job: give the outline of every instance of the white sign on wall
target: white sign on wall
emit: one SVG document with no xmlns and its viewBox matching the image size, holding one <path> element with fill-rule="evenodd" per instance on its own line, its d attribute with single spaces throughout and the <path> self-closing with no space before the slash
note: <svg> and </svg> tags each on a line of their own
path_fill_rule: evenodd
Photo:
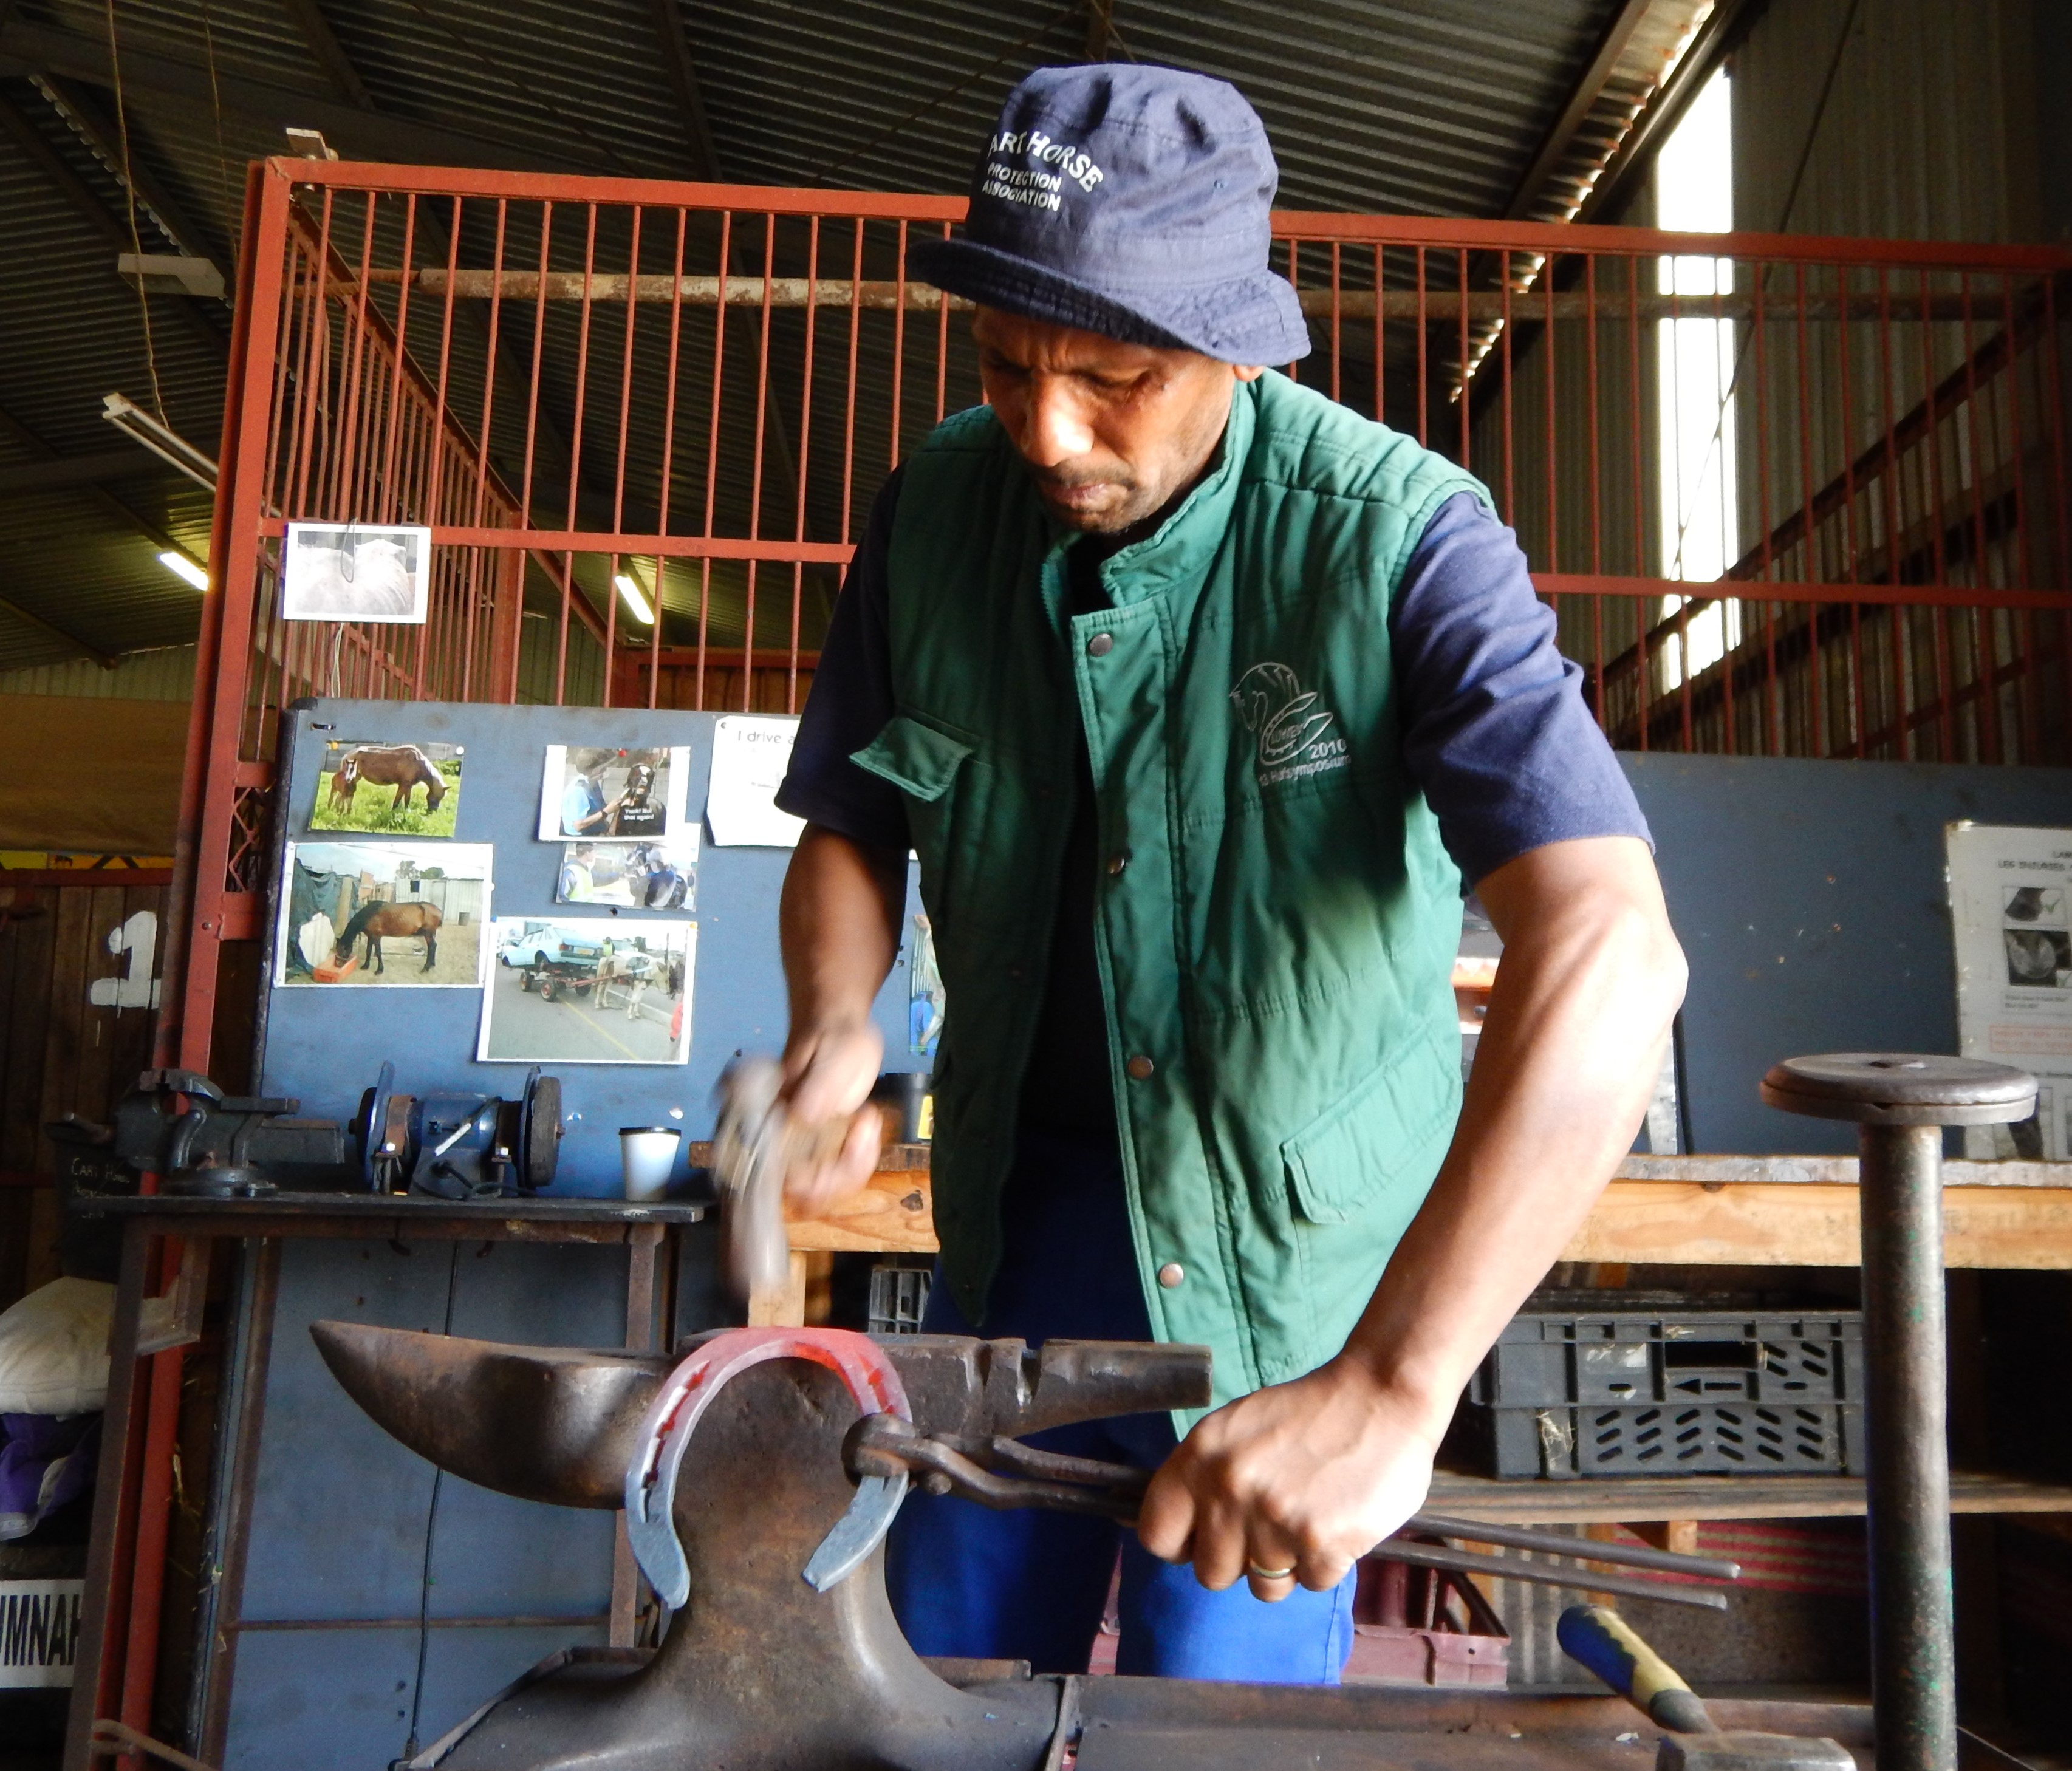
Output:
<svg viewBox="0 0 2072 1771">
<path fill-rule="evenodd" d="M 1947 865 L 1957 964 L 1959 1042 L 1964 1055 L 2013 1066 L 2035 1074 L 2040 1083 L 2037 1116 L 2015 1126 L 1975 1127 L 1966 1130 L 1966 1154 L 1977 1159 L 2072 1160 L 2072 828 L 1980 825 L 1965 820 L 1946 827 Z"/>
<path fill-rule="evenodd" d="M 799 721 L 792 717 L 729 716 L 717 721 L 705 818 L 715 846 L 796 847 L 804 822 L 776 808 L 774 798 L 786 775 Z"/>
<path fill-rule="evenodd" d="M 83 1604 L 84 1581 L 79 1579 L 0 1580 L 0 1689 L 70 1687 L 72 1683 Z"/>
</svg>

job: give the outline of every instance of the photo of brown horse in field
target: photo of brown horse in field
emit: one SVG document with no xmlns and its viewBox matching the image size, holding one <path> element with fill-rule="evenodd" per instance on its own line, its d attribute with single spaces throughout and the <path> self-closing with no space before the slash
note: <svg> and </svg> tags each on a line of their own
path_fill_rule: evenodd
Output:
<svg viewBox="0 0 2072 1771">
<path fill-rule="evenodd" d="M 413 745 L 364 746 L 347 753 L 340 761 L 330 785 L 331 804 L 341 813 L 349 809 L 360 786 L 388 787 L 395 789 L 387 816 L 392 824 L 421 783 L 426 788 L 426 813 L 436 812 L 448 791 L 446 779 L 425 752 Z"/>
<path fill-rule="evenodd" d="M 428 902 L 401 903 L 377 899 L 362 906 L 352 916 L 338 938 L 335 951 L 335 962 L 342 966 L 352 961 L 355 944 L 364 938 L 366 943 L 366 958 L 374 974 L 384 972 L 382 943 L 384 938 L 421 936 L 425 943 L 425 972 L 432 971 L 437 961 L 437 934 L 443 918 L 438 906 Z"/>
</svg>

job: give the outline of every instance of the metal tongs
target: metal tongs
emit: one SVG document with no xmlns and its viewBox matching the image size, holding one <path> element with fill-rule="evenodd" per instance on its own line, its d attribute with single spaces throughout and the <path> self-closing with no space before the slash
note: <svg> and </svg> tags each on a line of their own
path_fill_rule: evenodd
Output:
<svg viewBox="0 0 2072 1771">
<path fill-rule="evenodd" d="M 1031 1506 L 1106 1517 L 1133 1526 L 1151 1471 L 1048 1452 L 997 1435 L 980 1443 L 931 1436 L 893 1413 L 866 1414 L 852 1429 L 844 1445 L 846 1466 L 859 1480 L 910 1476 L 926 1493 L 956 1494 L 999 1510 Z M 1725 1596 L 1673 1584 L 1479 1553 L 1417 1539 L 1449 1539 L 1498 1545 L 1594 1564 L 1614 1564 L 1713 1583 L 1738 1580 L 1741 1565 L 1731 1560 L 1573 1538 L 1518 1527 L 1420 1512 L 1371 1553 L 1375 1558 L 1426 1568 L 1724 1610 Z"/>
</svg>

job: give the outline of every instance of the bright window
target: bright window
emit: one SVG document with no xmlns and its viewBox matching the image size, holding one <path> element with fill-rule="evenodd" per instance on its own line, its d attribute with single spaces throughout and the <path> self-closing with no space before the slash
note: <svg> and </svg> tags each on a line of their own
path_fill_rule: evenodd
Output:
<svg viewBox="0 0 2072 1771">
<path fill-rule="evenodd" d="M 1738 557 L 1733 390 L 1736 367 L 1735 329 L 1731 320 L 1715 318 L 1713 298 L 1733 290 L 1733 261 L 1700 256 L 1659 260 L 1658 289 L 1681 298 L 1679 315 L 1657 322 L 1661 575 L 1693 581 L 1716 581 Z M 1731 113 L 1727 75 L 1724 68 L 1709 80 L 1659 152 L 1655 172 L 1658 226 L 1678 232 L 1727 232 L 1733 227 Z M 1739 605 L 1715 602 L 1689 617 L 1688 661 L 1680 635 L 1670 636 L 1659 652 L 1667 685 L 1674 688 L 1720 660 L 1740 639 Z M 1671 618 L 1686 599 L 1665 598 L 1661 615 Z"/>
</svg>

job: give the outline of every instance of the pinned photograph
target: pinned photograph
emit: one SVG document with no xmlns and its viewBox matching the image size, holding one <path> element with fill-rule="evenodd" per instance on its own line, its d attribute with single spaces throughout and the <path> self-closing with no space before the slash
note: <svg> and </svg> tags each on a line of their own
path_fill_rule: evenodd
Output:
<svg viewBox="0 0 2072 1771">
<path fill-rule="evenodd" d="M 908 1050 L 913 1055 L 935 1058 L 944 1019 L 944 992 L 929 917 L 918 913 L 911 918 L 908 1028 Z"/>
<path fill-rule="evenodd" d="M 431 530 L 416 525 L 365 526 L 293 522 L 287 524 L 283 553 L 282 614 L 286 620 L 422 623 L 426 620 L 430 580 Z"/>
<path fill-rule="evenodd" d="M 308 824 L 312 830 L 349 830 L 449 838 L 454 834 L 460 796 L 464 746 L 449 744 L 332 740 L 327 742 Z"/>
<path fill-rule="evenodd" d="M 541 840 L 581 839 L 598 841 L 657 839 L 682 831 L 689 754 L 688 748 L 576 746 L 551 746 L 546 750 L 539 833 Z"/>
<path fill-rule="evenodd" d="M 2007 981 L 2011 988 L 2063 988 L 2072 986 L 2072 933 L 2068 935 L 2064 889 L 2056 886 L 2029 884 L 2004 889 L 2002 939 L 2007 964 Z"/>
<path fill-rule="evenodd" d="M 680 832 L 652 843 L 565 843 L 556 885 L 555 902 L 565 904 L 601 904 L 655 910 L 694 909 L 698 849 L 698 828 L 693 824 Z"/>
<path fill-rule="evenodd" d="M 627 923 L 596 918 L 547 918 L 531 916 L 496 918 L 491 926 L 491 974 L 484 992 L 477 1059 L 535 1063 L 682 1064 L 689 1058 L 697 923 L 688 920 L 659 920 Z"/>
<path fill-rule="evenodd" d="M 493 844 L 444 844 L 435 849 L 405 843 L 294 842 L 288 844 L 275 960 L 275 983 L 279 985 L 380 985 L 476 988 L 486 970 L 485 921 L 491 893 Z"/>
</svg>

